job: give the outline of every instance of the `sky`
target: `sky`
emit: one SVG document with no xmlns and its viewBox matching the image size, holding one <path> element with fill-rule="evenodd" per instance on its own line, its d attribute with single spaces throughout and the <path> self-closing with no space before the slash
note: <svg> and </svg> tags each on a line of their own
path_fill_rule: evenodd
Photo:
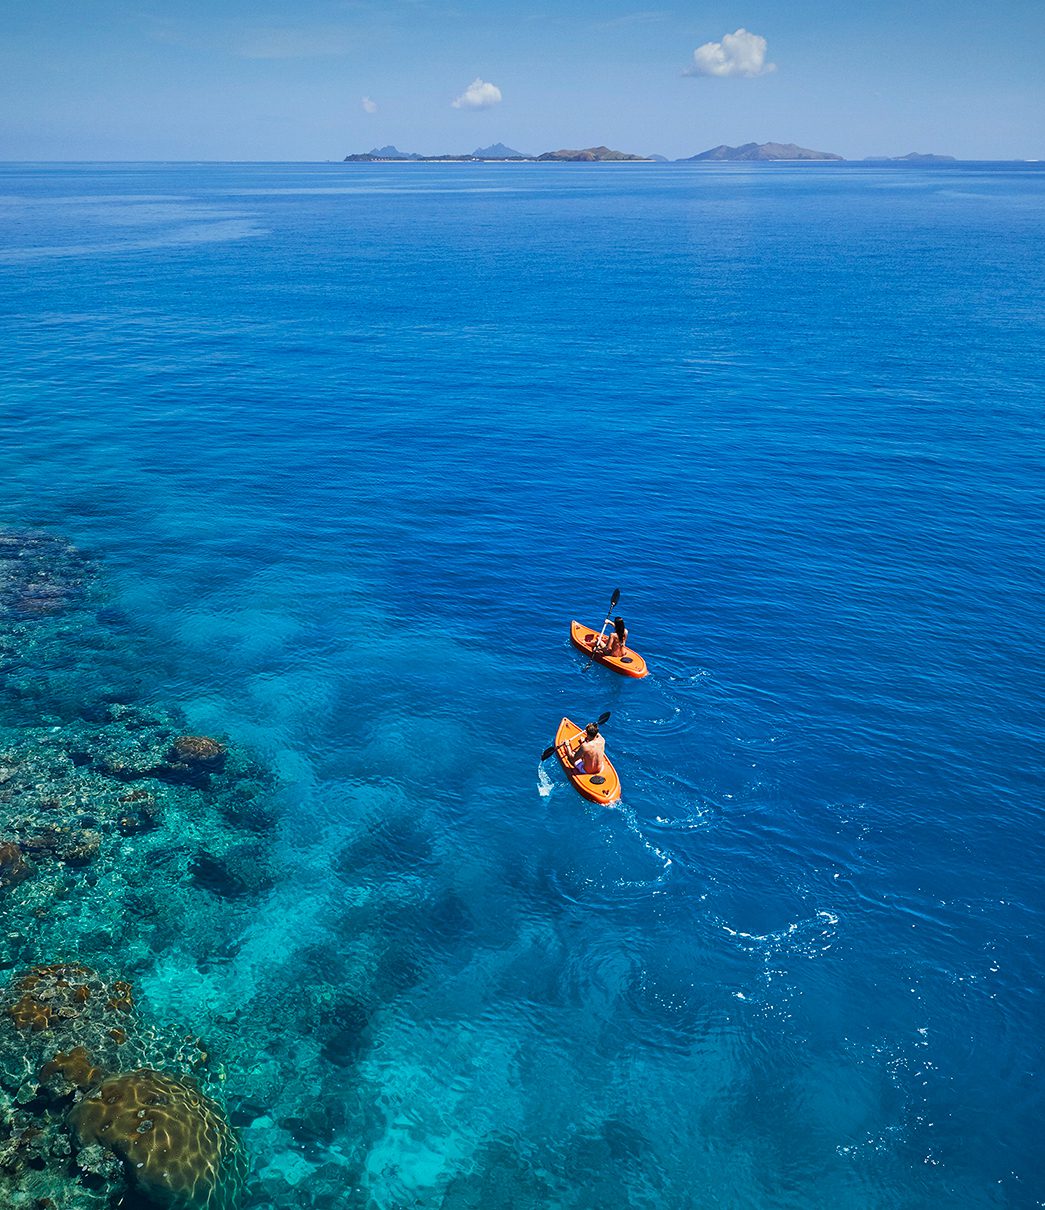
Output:
<svg viewBox="0 0 1045 1210">
<path fill-rule="evenodd" d="M 331 160 L 388 143 L 425 154 L 464 152 L 499 141 L 526 153 L 603 144 L 628 152 L 684 158 L 721 143 L 788 142 L 853 158 L 930 151 L 970 159 L 1045 158 L 1045 0 L 700 0 L 657 8 L 658 0 L 511 4 L 499 0 L 165 0 L 6 0 L 0 20 L 0 160 Z"/>
</svg>

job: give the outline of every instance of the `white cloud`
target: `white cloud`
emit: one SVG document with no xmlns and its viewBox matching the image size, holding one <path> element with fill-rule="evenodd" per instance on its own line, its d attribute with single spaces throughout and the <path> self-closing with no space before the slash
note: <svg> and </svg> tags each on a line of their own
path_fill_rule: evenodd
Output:
<svg viewBox="0 0 1045 1210">
<path fill-rule="evenodd" d="M 452 107 L 459 109 L 485 109 L 500 103 L 503 95 L 498 87 L 477 77 L 460 96 L 452 102 Z"/>
<path fill-rule="evenodd" d="M 378 110 L 378 104 L 368 96 L 364 96 L 361 100 L 362 109 L 368 114 L 375 114 Z"/>
<path fill-rule="evenodd" d="M 767 43 L 765 38 L 741 28 L 732 33 L 724 35 L 721 42 L 708 42 L 694 50 L 694 64 L 684 74 L 693 76 L 700 75 L 719 77 L 753 77 L 770 73 L 776 69 L 775 64 L 766 61 Z"/>
</svg>

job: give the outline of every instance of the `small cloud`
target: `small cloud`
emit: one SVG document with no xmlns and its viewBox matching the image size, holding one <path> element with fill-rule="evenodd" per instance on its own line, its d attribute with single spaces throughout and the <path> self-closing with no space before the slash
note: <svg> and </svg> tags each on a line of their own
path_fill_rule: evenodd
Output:
<svg viewBox="0 0 1045 1210">
<path fill-rule="evenodd" d="M 459 109 L 482 109 L 491 107 L 500 103 L 503 95 L 498 87 L 477 77 L 460 96 L 452 102 L 452 107 Z"/>
<path fill-rule="evenodd" d="M 776 71 L 776 65 L 766 61 L 767 43 L 765 38 L 741 28 L 732 33 L 724 35 L 721 42 L 708 42 L 694 50 L 694 64 L 682 74 L 691 76 L 738 77 L 754 77 Z"/>
<path fill-rule="evenodd" d="M 362 109 L 368 114 L 375 114 L 378 110 L 378 104 L 368 96 L 364 96 L 361 100 Z"/>
</svg>

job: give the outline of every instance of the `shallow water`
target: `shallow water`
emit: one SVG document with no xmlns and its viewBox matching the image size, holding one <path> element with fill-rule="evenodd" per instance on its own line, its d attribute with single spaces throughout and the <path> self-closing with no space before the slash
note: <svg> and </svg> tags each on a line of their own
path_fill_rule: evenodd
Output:
<svg viewBox="0 0 1045 1210">
<path fill-rule="evenodd" d="M 180 709 L 195 732 L 226 735 L 276 774 L 275 881 L 255 903 L 185 915 L 177 942 L 91 924 L 101 900 L 45 935 L 99 969 L 130 972 L 152 1012 L 206 1036 L 224 1065 L 223 1095 L 252 1155 L 251 1207 L 986 1206 L 1040 1204 L 1042 909 L 1042 438 L 1045 175 L 1037 165 L 910 170 L 846 167 L 99 165 L 0 166 L 3 523 L 65 535 L 93 558 L 122 627 L 120 643 L 64 641 L 55 684 L 2 706 L 30 727 L 123 653 L 141 699 Z M 603 711 L 625 798 L 613 812 L 585 805 L 539 757 L 563 713 L 583 722 Z M 587 665 L 566 641 L 570 617 L 598 622 L 615 586 L 633 639 L 653 671 L 639 683 Z M 150 893 L 175 893 L 156 866 Z"/>
</svg>

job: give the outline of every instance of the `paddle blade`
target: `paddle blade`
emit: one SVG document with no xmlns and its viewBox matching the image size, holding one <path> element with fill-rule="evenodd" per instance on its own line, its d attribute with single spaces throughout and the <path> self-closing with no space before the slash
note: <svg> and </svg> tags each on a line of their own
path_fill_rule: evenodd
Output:
<svg viewBox="0 0 1045 1210">
<path fill-rule="evenodd" d="M 611 712 L 608 711 L 599 716 L 599 717 L 596 721 L 599 726 L 603 725 L 611 716 Z"/>
<path fill-rule="evenodd" d="M 611 599 L 610 606 L 610 610 L 616 607 L 620 597 L 621 590 L 618 588 L 614 590 Z"/>
</svg>

